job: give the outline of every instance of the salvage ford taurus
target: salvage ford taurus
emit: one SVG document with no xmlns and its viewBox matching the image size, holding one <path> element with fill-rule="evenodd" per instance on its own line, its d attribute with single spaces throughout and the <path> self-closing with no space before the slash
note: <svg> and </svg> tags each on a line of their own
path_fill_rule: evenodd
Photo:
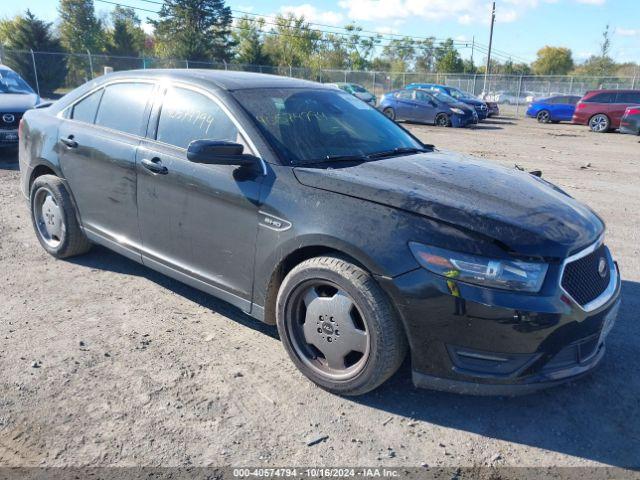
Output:
<svg viewBox="0 0 640 480">
<path fill-rule="evenodd" d="M 284 347 L 297 367 L 316 384 L 338 394 L 359 395 L 378 387 L 398 369 L 409 349 L 415 385 L 466 393 L 507 394 L 525 392 L 576 378 L 594 368 L 603 358 L 605 338 L 615 319 L 620 287 L 618 268 L 603 241 L 604 223 L 594 212 L 544 180 L 530 174 L 446 152 L 424 144 L 375 109 L 344 92 L 307 81 L 252 73 L 185 70 L 145 70 L 107 75 L 78 88 L 47 109 L 29 111 L 24 117 L 20 137 L 21 188 L 29 200 L 35 232 L 43 248 L 55 257 L 66 258 L 87 252 L 93 243 L 104 245 L 134 260 L 227 301 L 266 323 L 276 324 Z"/>
</svg>

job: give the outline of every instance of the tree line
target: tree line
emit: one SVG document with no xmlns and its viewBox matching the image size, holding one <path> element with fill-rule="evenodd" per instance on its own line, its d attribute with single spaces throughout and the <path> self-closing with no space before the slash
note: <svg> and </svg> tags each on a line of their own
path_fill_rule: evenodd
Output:
<svg viewBox="0 0 640 480">
<path fill-rule="evenodd" d="M 477 66 L 469 59 L 462 58 L 453 39 L 438 41 L 432 37 L 419 39 L 408 37 L 390 39 L 380 34 L 369 34 L 353 23 L 346 25 L 339 33 L 320 30 L 301 17 L 289 14 L 268 18 L 245 15 L 236 19 L 224 0 L 166 0 L 159 2 L 157 16 L 145 20 L 154 28 L 152 33 L 145 33 L 138 10 L 154 12 L 146 9 L 135 9 L 118 5 L 105 15 L 96 15 L 94 0 L 59 0 L 58 10 L 59 18 L 55 25 L 38 18 L 28 10 L 22 15 L 0 21 L 0 41 L 8 50 L 5 60 L 33 84 L 33 70 L 29 56 L 10 53 L 15 50 L 61 53 L 90 53 L 110 55 L 113 63 L 118 63 L 118 57 L 154 57 L 185 60 L 193 62 L 234 62 L 246 64 L 309 68 L 313 71 L 336 69 L 431 73 L 484 73 L 485 66 Z M 634 64 L 618 64 L 610 57 L 611 41 L 608 26 L 603 33 L 600 51 L 580 65 L 575 62 L 571 50 L 561 47 L 546 46 L 537 51 L 537 59 L 531 63 L 492 60 L 489 72 L 498 74 L 581 75 L 633 75 L 638 67 Z M 49 94 L 65 83 L 77 84 L 87 77 L 86 60 L 78 56 L 68 56 L 64 62 L 56 55 L 38 56 L 38 78 L 41 90 Z"/>
</svg>

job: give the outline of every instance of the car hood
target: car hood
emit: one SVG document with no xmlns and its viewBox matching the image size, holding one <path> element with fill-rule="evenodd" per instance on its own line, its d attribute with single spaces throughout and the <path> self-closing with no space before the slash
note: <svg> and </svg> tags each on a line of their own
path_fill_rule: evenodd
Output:
<svg viewBox="0 0 640 480">
<path fill-rule="evenodd" d="M 0 93 L 0 112 L 23 112 L 35 106 L 38 102 L 38 95 L 34 93 L 32 94 L 22 94 Z"/>
<path fill-rule="evenodd" d="M 299 181 L 305 185 L 394 207 L 468 230 L 497 241 L 514 253 L 522 255 L 562 258 L 596 241 L 604 229 L 604 224 L 592 210 L 546 182 L 525 172 L 507 168 L 449 152 L 435 152 L 396 157 L 347 166 L 337 163 L 330 168 L 295 167 L 294 172 Z"/>
<path fill-rule="evenodd" d="M 461 100 L 464 103 L 468 105 L 479 106 L 485 104 L 483 101 L 469 98 L 465 98 Z"/>
</svg>

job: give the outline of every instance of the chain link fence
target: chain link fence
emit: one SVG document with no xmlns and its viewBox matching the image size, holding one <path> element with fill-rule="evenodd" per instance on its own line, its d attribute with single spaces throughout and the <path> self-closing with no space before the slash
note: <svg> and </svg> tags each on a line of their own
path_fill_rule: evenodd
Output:
<svg viewBox="0 0 640 480">
<path fill-rule="evenodd" d="M 15 70 L 44 97 L 57 97 L 93 78 L 113 71 L 160 68 L 198 68 L 258 72 L 293 77 L 327 83 L 345 82 L 360 84 L 379 98 L 386 92 L 402 88 L 410 83 L 432 83 L 453 86 L 479 97 L 506 105 L 515 105 L 515 114 L 520 115 L 525 111 L 520 107 L 529 103 L 532 99 L 554 95 L 583 95 L 586 91 L 603 88 L 610 89 L 640 89 L 640 79 L 635 76 L 622 77 L 549 76 L 491 74 L 486 77 L 482 74 L 460 74 L 404 72 L 359 71 L 239 64 L 235 63 L 195 61 L 149 57 L 125 57 L 91 53 L 41 52 L 8 49 L 0 46 L 0 61 Z"/>
</svg>

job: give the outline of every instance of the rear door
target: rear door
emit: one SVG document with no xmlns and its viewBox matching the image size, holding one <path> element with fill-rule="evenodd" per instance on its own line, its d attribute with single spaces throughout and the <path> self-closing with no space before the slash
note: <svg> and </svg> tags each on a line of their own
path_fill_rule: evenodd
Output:
<svg viewBox="0 0 640 480">
<path fill-rule="evenodd" d="M 138 205 L 143 244 L 143 262 L 168 274 L 193 284 L 247 310 L 250 305 L 259 202 L 259 189 L 264 177 L 261 168 L 200 164 L 189 161 L 186 154 L 189 143 L 194 140 L 205 139 L 234 141 L 245 145 L 245 153 L 257 154 L 254 147 L 242 132 L 240 126 L 219 99 L 212 94 L 187 85 L 176 85 L 168 87 L 158 108 L 154 108 L 150 130 L 138 153 Z"/>
<path fill-rule="evenodd" d="M 435 101 L 432 96 L 425 92 L 416 89 L 415 94 L 416 109 L 415 110 L 415 120 L 427 123 L 433 123 L 434 121 L 437 109 Z"/>
<path fill-rule="evenodd" d="M 140 243 L 140 235 L 137 218 L 136 193 L 136 150 L 141 140 L 148 119 L 151 94 L 155 87 L 153 83 L 140 81 L 123 81 L 110 84 L 91 93 L 72 106 L 59 129 L 60 162 L 62 171 L 72 191 L 84 226 L 88 233 L 123 246 L 126 254 L 136 250 Z M 133 258 L 140 258 L 132 253 Z"/>
<path fill-rule="evenodd" d="M 417 106 L 414 99 L 415 97 L 415 90 L 403 90 L 399 91 L 396 95 L 396 118 L 411 121 L 416 119 L 416 108 Z"/>
</svg>

